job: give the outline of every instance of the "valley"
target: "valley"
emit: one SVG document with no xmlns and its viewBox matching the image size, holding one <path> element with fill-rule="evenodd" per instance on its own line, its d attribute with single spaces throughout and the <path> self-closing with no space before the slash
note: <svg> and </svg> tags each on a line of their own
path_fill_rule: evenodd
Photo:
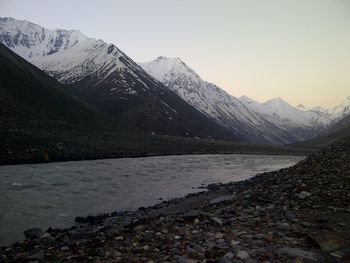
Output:
<svg viewBox="0 0 350 263">
<path fill-rule="evenodd" d="M 24 14 L 36 13 L 33 21 L 0 16 L 0 246 L 0 262 L 120 262 L 229 263 L 288 262 L 292 263 L 333 262 L 350 262 L 350 227 L 350 98 L 349 94 L 347 29 L 348 14 L 342 18 L 343 7 L 336 12 L 331 8 L 322 9 L 327 16 L 314 17 L 321 4 L 313 5 L 304 19 L 296 19 L 309 4 L 290 6 L 287 0 L 281 9 L 273 9 L 280 4 L 264 3 L 264 8 L 257 8 L 261 1 L 244 9 L 223 7 L 240 1 L 224 1 L 219 5 L 203 1 L 192 6 L 195 0 L 182 2 L 191 12 L 164 1 L 156 7 L 154 1 L 135 3 L 112 1 L 108 5 L 75 1 L 55 4 L 44 2 L 25 8 L 27 2 L 0 2 L 0 12 L 13 5 Z M 57 25 L 62 28 L 49 29 L 49 25 Z M 90 5 L 101 12 L 89 10 Z"/>
</svg>

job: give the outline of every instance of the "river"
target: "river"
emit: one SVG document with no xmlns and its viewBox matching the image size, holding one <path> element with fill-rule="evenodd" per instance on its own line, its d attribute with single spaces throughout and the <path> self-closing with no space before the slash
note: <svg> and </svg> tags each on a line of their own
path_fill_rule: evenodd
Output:
<svg viewBox="0 0 350 263">
<path fill-rule="evenodd" d="M 33 227 L 40 227 L 44 230 L 50 226 L 55 227 L 66 227 L 74 224 L 74 217 L 97 213 L 130 210 L 134 210 L 142 206 L 154 205 L 160 201 L 182 196 L 199 191 L 204 191 L 200 187 L 213 183 L 223 183 L 244 180 L 259 173 L 275 170 L 293 165 L 304 158 L 299 156 L 251 155 L 228 154 L 230 155 L 191 155 L 138 158 L 112 159 L 22 165 L 0 166 L 0 245 L 7 245 L 24 238 L 23 231 Z"/>
</svg>

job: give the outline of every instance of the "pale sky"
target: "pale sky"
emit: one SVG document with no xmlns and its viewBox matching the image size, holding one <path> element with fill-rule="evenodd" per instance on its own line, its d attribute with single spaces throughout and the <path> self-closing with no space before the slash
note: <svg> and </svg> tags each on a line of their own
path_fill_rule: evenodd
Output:
<svg viewBox="0 0 350 263">
<path fill-rule="evenodd" d="M 350 0 L 190 0 L 130 0 L 126 1 L 108 0 L 89 1 L 85 0 L 0 0 L 0 17 L 10 16 L 19 19 L 25 19 L 48 28 L 78 29 L 88 36 L 98 38 L 116 45 L 137 62 L 149 61 L 160 55 L 171 57 L 179 57 L 201 75 L 203 79 L 214 83 L 235 96 L 246 95 L 261 102 L 274 97 L 281 97 L 293 105 L 317 106 L 332 107 L 341 102 L 345 97 L 350 96 Z"/>
</svg>

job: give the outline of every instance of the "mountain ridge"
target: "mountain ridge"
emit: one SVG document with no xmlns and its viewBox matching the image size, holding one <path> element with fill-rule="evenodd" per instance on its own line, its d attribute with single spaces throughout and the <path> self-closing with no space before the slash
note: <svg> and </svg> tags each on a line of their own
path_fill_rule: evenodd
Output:
<svg viewBox="0 0 350 263">
<path fill-rule="evenodd" d="M 163 134 L 177 136 L 219 139 L 242 141 L 248 141 L 243 134 L 235 131 L 231 131 L 216 123 L 183 100 L 157 80 L 147 74 L 139 65 L 114 45 L 98 40 L 84 36 L 74 42 L 61 41 L 56 52 L 48 54 L 47 51 L 52 49 L 50 45 L 45 47 L 43 51 L 33 54 L 29 61 L 65 85 L 79 98 L 108 114 L 124 127 L 148 134 Z M 21 50 L 22 45 L 30 47 L 30 43 L 36 43 L 38 33 L 26 35 L 22 32 L 21 37 L 28 41 L 24 42 L 17 42 L 19 47 L 10 46 L 14 51 Z M 45 28 L 25 22 L 20 22 L 20 25 L 28 23 L 29 30 L 22 30 L 32 32 L 32 26 L 39 32 L 48 32 Z M 20 53 L 26 60 L 28 52 Z M 1 30 L 7 34 L 9 30 Z M 54 46 L 56 42 L 49 42 Z M 18 27 L 13 31 L 17 32 Z"/>
<path fill-rule="evenodd" d="M 178 57 L 174 58 L 158 57 L 153 61 L 148 63 L 136 63 L 116 46 L 97 39 L 90 38 L 75 30 L 47 29 L 27 21 L 18 21 L 19 25 L 13 26 L 16 20 L 11 18 L 0 18 L 2 25 L 10 20 L 9 25 L 4 27 L 0 28 L 0 41 L 8 44 L 11 49 L 67 86 L 69 90 L 81 99 L 107 113 L 123 125 L 147 134 L 166 134 L 178 136 L 224 139 L 262 143 L 285 144 L 308 139 L 321 133 L 336 117 L 327 111 L 303 109 L 299 109 L 290 105 L 280 98 L 272 99 L 264 103 L 260 103 L 246 97 L 236 98 L 212 83 L 203 80 L 197 73 Z M 338 115 L 347 114 L 343 109 L 349 110 L 345 107 L 339 109 Z"/>
<path fill-rule="evenodd" d="M 0 42 L 4 44 L 22 57 L 29 61 L 36 57 L 53 54 L 73 46 L 77 43 L 87 38 L 84 34 L 77 30 L 52 29 L 52 30 L 44 28 L 37 24 L 24 20 L 18 20 L 10 17 L 2 18 L 0 16 Z"/>
<path fill-rule="evenodd" d="M 234 129 L 237 126 L 246 127 L 245 133 L 261 134 L 268 141 L 278 143 L 288 143 L 308 139 L 322 132 L 332 120 L 328 113 L 323 113 L 311 111 L 303 112 L 290 105 L 280 98 L 272 99 L 264 103 L 257 102 L 245 96 L 237 98 L 229 94 L 214 84 L 202 80 L 198 74 L 179 58 L 169 58 L 161 56 L 152 61 L 148 62 L 138 63 L 151 75 L 161 81 L 185 100 L 200 110 L 220 123 Z"/>
</svg>

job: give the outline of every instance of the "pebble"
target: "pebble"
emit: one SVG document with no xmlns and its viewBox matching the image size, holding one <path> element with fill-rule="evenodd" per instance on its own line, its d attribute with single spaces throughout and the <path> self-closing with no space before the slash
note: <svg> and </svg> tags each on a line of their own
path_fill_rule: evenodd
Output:
<svg viewBox="0 0 350 263">
<path fill-rule="evenodd" d="M 69 249 L 69 247 L 68 246 L 64 246 L 59 249 L 62 251 L 68 251 Z"/>
<path fill-rule="evenodd" d="M 278 253 L 287 255 L 291 257 L 295 257 L 299 258 L 312 260 L 316 260 L 314 253 L 297 248 L 289 247 L 284 247 L 280 249 L 276 252 Z"/>
<path fill-rule="evenodd" d="M 250 258 L 250 256 L 248 252 L 241 250 L 243 251 L 239 251 L 236 255 L 237 258 L 242 260 L 246 260 L 246 259 Z"/>
<path fill-rule="evenodd" d="M 311 196 L 311 193 L 306 191 L 303 191 L 298 194 L 297 195 L 298 198 L 301 199 L 305 199 Z"/>
<path fill-rule="evenodd" d="M 33 229 L 29 229 L 23 232 L 24 236 L 29 239 L 36 239 L 41 237 L 42 233 L 42 229 L 40 228 L 31 228 Z"/>
<path fill-rule="evenodd" d="M 224 224 L 223 223 L 222 220 L 216 217 L 212 217 L 211 219 L 215 226 L 216 225 L 220 227 Z"/>
</svg>

